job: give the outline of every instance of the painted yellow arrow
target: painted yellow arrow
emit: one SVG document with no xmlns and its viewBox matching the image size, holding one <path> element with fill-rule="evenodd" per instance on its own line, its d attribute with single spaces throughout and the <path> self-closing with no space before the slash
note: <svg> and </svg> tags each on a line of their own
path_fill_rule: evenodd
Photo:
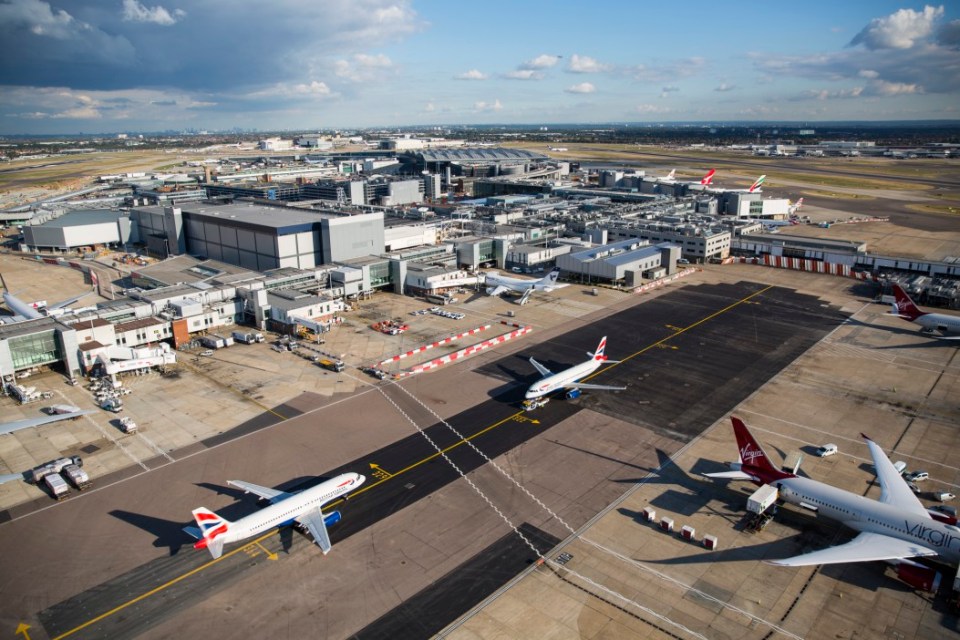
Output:
<svg viewBox="0 0 960 640">
<path fill-rule="evenodd" d="M 260 542 L 255 542 L 256 546 L 260 548 L 266 555 L 269 560 L 278 560 L 278 554 L 274 552 L 271 552 L 264 547 L 262 545 Z"/>
<path fill-rule="evenodd" d="M 30 627 L 28 624 L 21 622 L 18 626 L 15 632 L 15 635 L 18 635 L 22 634 L 26 640 L 30 640 L 30 636 L 27 632 Z"/>
</svg>

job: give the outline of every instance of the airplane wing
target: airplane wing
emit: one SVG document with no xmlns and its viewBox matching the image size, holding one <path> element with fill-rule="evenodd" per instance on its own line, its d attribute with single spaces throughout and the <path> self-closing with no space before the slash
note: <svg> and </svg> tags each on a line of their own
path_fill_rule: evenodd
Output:
<svg viewBox="0 0 960 640">
<path fill-rule="evenodd" d="M 268 500 L 273 504 L 284 499 L 291 497 L 293 494 L 261 486 L 243 481 L 233 480 L 228 480 L 227 484 L 241 489 L 246 492 L 253 493 L 264 499 Z"/>
<path fill-rule="evenodd" d="M 707 477 L 717 479 L 740 480 L 752 480 L 755 478 L 742 471 L 727 471 L 725 472 L 707 473 L 701 474 Z"/>
<path fill-rule="evenodd" d="M 552 375 L 554 373 L 544 366 L 539 363 L 533 358 L 529 358 L 530 363 L 534 366 L 541 375 L 541 376 L 546 377 Z"/>
<path fill-rule="evenodd" d="M 19 430 L 33 427 L 37 427 L 48 424 L 97 412 L 90 410 L 85 410 L 77 412 L 32 418 L 0 424 L 0 434 L 8 434 Z"/>
<path fill-rule="evenodd" d="M 82 294 L 54 304 L 52 305 L 48 305 L 45 309 L 51 310 L 55 310 L 70 306 L 74 303 L 87 296 L 93 292 L 87 292 Z"/>
<path fill-rule="evenodd" d="M 848 543 L 782 560 L 768 560 L 769 564 L 784 566 L 803 566 L 857 562 L 891 560 L 923 556 L 935 556 L 939 554 L 932 549 L 914 542 L 903 540 L 872 532 L 862 532 Z"/>
<path fill-rule="evenodd" d="M 324 518 L 321 509 L 318 507 L 307 512 L 296 518 L 295 520 L 307 528 L 316 543 L 321 549 L 325 556 L 330 550 L 332 545 L 324 522 Z"/>
<path fill-rule="evenodd" d="M 8 482 L 19 480 L 25 480 L 24 473 L 13 473 L 11 474 L 4 474 L 0 475 L 0 485 L 4 484 Z"/>
<path fill-rule="evenodd" d="M 619 391 L 626 390 L 627 387 L 623 386 L 617 386 L 599 385 L 574 382 L 566 385 L 566 388 L 571 388 L 593 390 L 610 390 Z"/>
<path fill-rule="evenodd" d="M 506 292 L 511 290 L 510 288 L 502 285 L 499 285 L 493 288 L 488 288 L 486 291 L 488 295 L 493 296 L 498 296 Z"/>
<path fill-rule="evenodd" d="M 900 509 L 929 517 L 929 513 L 909 487 L 906 482 L 887 456 L 877 444 L 864 435 L 875 465 L 876 474 L 882 490 L 879 502 L 895 506 Z"/>
</svg>

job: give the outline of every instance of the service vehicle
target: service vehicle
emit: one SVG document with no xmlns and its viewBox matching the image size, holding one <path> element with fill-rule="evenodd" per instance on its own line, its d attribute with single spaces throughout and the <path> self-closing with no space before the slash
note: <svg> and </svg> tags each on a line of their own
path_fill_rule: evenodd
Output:
<svg viewBox="0 0 960 640">
<path fill-rule="evenodd" d="M 904 477 L 910 482 L 921 482 L 929 479 L 929 473 L 925 471 L 915 471 L 908 474 Z"/>
<path fill-rule="evenodd" d="M 335 372 L 341 372 L 344 370 L 345 366 L 343 362 L 339 360 L 335 360 L 327 358 L 321 358 L 317 361 L 317 365 L 325 369 Z"/>
<path fill-rule="evenodd" d="M 833 455 L 838 452 L 838 446 L 832 443 L 828 443 L 818 448 L 816 452 L 818 456 L 823 457 L 828 457 Z"/>
<path fill-rule="evenodd" d="M 70 492 L 70 488 L 66 481 L 57 473 L 44 476 L 43 481 L 54 498 L 58 500 L 61 500 L 68 496 Z"/>
<path fill-rule="evenodd" d="M 76 464 L 71 464 L 64 467 L 61 472 L 77 489 L 82 491 L 92 486 L 92 482 L 91 482 L 88 474 Z"/>
</svg>

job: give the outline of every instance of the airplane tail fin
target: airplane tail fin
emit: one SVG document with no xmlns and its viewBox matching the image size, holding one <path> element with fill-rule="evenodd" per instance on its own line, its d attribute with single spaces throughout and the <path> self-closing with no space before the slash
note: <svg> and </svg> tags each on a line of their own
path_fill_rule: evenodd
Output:
<svg viewBox="0 0 960 640">
<path fill-rule="evenodd" d="M 765 175 L 761 175 L 749 188 L 749 192 L 752 193 L 760 189 L 766 177 Z"/>
<path fill-rule="evenodd" d="M 587 354 L 594 360 L 603 362 L 608 360 L 605 354 L 605 350 L 607 338 L 605 335 L 601 340 L 595 352 Z"/>
<path fill-rule="evenodd" d="M 799 211 L 802 207 L 804 198 L 802 196 L 797 202 L 796 206 L 795 207 L 795 211 Z"/>
<path fill-rule="evenodd" d="M 672 169 L 669 174 L 664 178 L 667 180 L 671 180 L 675 179 L 676 169 Z"/>
<path fill-rule="evenodd" d="M 4 279 L 3 278 L 2 274 L 0 274 L 0 284 L 2 284 L 2 290 L 5 292 L 9 292 L 9 289 L 8 289 Z"/>
<path fill-rule="evenodd" d="M 790 474 L 782 472 L 773 465 L 762 447 L 756 440 L 741 419 L 731 416 L 733 427 L 739 450 L 739 457 L 741 468 L 746 472 L 754 471 L 765 482 L 778 479 L 794 477 Z"/>
<path fill-rule="evenodd" d="M 715 169 L 710 169 L 706 175 L 701 179 L 700 184 L 705 185 L 710 185 L 712 182 L 715 173 Z"/>
<path fill-rule="evenodd" d="M 893 284 L 896 312 L 899 316 L 908 320 L 912 321 L 926 314 L 918 308 L 906 292 L 899 284 Z"/>
<path fill-rule="evenodd" d="M 198 549 L 207 548 L 215 560 L 222 555 L 225 534 L 232 523 L 208 509 L 201 507 L 192 511 L 202 537 L 194 546 Z"/>
</svg>

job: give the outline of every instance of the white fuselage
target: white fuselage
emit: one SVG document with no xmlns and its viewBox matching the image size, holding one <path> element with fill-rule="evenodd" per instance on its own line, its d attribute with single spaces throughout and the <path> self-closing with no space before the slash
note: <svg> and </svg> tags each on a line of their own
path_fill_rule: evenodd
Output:
<svg viewBox="0 0 960 640">
<path fill-rule="evenodd" d="M 938 332 L 944 335 L 960 335 L 960 316 L 955 316 L 937 313 L 927 313 L 913 320 L 913 322 L 922 326 L 925 330 Z"/>
<path fill-rule="evenodd" d="M 512 291 L 523 293 L 532 288 L 536 287 L 542 281 L 539 279 L 525 279 L 511 278 L 504 276 L 487 274 L 484 279 L 484 286 L 488 288 L 504 287 Z"/>
<path fill-rule="evenodd" d="M 840 522 L 857 531 L 875 533 L 919 544 L 937 551 L 943 561 L 953 564 L 960 562 L 960 528 L 933 519 L 922 514 L 914 513 L 807 478 L 794 477 L 777 480 L 771 483 L 778 488 L 780 498 L 789 503 L 808 509 L 816 509 L 817 513 Z"/>
<path fill-rule="evenodd" d="M 44 314 L 39 311 L 31 305 L 24 302 L 12 294 L 4 291 L 3 298 L 5 304 L 14 315 L 20 316 L 24 319 L 32 319 L 43 318 Z"/>
<path fill-rule="evenodd" d="M 231 523 L 223 539 L 224 543 L 234 542 L 248 538 L 277 527 L 292 523 L 296 518 L 313 509 L 322 507 L 326 503 L 354 490 L 364 482 L 364 476 L 354 473 L 346 473 L 335 477 L 307 490 L 300 492 Z"/>
<path fill-rule="evenodd" d="M 530 386 L 525 395 L 525 400 L 531 400 L 544 396 L 578 381 L 594 372 L 605 362 L 591 358 L 591 359 L 562 371 L 543 378 Z"/>
</svg>

